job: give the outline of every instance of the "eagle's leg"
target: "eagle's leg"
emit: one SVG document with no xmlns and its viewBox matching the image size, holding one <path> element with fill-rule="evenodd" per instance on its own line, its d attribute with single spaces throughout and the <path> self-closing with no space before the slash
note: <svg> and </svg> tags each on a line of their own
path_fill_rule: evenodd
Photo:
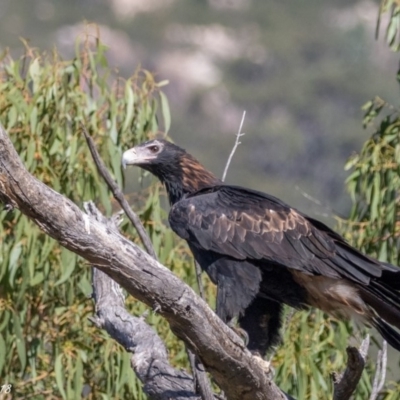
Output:
<svg viewBox="0 0 400 400">
<path fill-rule="evenodd" d="M 252 303 L 245 310 L 244 315 L 240 317 L 238 321 L 240 326 L 248 335 L 248 342 L 247 346 L 249 350 L 263 358 L 271 347 L 278 344 L 280 339 L 281 316 L 283 307 L 282 304 L 272 300 L 260 297 L 256 297 Z"/>
</svg>

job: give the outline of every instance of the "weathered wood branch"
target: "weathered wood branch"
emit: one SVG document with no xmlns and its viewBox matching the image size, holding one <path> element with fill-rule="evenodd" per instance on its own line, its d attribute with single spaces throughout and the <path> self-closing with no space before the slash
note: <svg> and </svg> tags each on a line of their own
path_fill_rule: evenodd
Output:
<svg viewBox="0 0 400 400">
<path fill-rule="evenodd" d="M 123 299 L 118 296 L 119 285 L 100 270 L 93 268 L 93 283 L 96 300 L 96 317 L 90 319 L 98 327 L 107 331 L 109 335 L 124 347 L 126 351 L 132 353 L 131 360 L 132 367 L 143 385 L 143 390 L 151 399 L 158 400 L 201 400 L 193 391 L 193 378 L 185 372 L 177 370 L 169 364 L 167 352 L 164 344 L 153 329 L 140 318 L 134 317 L 125 309 Z"/>
<path fill-rule="evenodd" d="M 0 125 L 0 194 L 7 204 L 17 208 L 39 226 L 42 230 L 68 249 L 83 257 L 108 275 L 136 298 L 159 312 L 169 323 L 172 331 L 189 346 L 202 362 L 229 399 L 236 400 L 255 400 L 286 399 L 286 395 L 268 378 L 259 362 L 245 347 L 241 341 L 215 314 L 195 292 L 167 269 L 134 244 L 91 216 L 85 214 L 71 201 L 53 190 L 35 178 L 25 169 L 3 127 Z"/>
<path fill-rule="evenodd" d="M 95 317 L 90 319 L 96 326 L 107 331 L 109 335 L 124 347 L 127 352 L 131 353 L 131 365 L 143 385 L 143 391 L 153 400 L 201 400 L 193 391 L 194 383 L 192 377 L 183 371 L 177 370 L 169 364 L 167 352 L 164 343 L 154 330 L 141 318 L 134 317 L 125 309 L 123 293 L 120 286 L 107 275 L 93 265 L 93 298 L 95 302 Z M 107 225 L 109 229 L 118 233 L 117 218 L 105 219 L 94 205 L 90 202 L 85 204 L 85 209 L 88 214 Z"/>
<path fill-rule="evenodd" d="M 333 374 L 334 391 L 333 400 L 349 400 L 356 388 L 361 378 L 362 372 L 364 371 L 370 340 L 369 334 L 363 341 L 359 350 L 355 347 L 348 347 L 347 349 L 348 359 L 346 368 L 343 374 Z"/>
</svg>

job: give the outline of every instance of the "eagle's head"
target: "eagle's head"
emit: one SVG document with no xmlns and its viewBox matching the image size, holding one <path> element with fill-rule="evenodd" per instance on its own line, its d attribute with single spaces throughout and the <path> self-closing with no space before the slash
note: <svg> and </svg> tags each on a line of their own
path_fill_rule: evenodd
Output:
<svg viewBox="0 0 400 400">
<path fill-rule="evenodd" d="M 167 189 L 171 203 L 174 203 L 187 194 L 192 193 L 204 187 L 213 186 L 222 182 L 208 171 L 192 156 L 183 149 L 173 143 L 160 139 L 155 139 L 138 145 L 124 152 L 122 159 L 122 164 L 124 168 L 129 165 L 137 166 L 152 173 L 164 183 Z"/>
<path fill-rule="evenodd" d="M 156 140 L 151 140 L 138 145 L 124 152 L 122 159 L 122 164 L 124 168 L 129 165 L 138 166 L 151 172 L 158 176 L 157 170 L 169 167 L 178 166 L 181 158 L 187 154 L 185 150 L 177 146 L 172 143 L 162 139 L 154 139 Z"/>
</svg>

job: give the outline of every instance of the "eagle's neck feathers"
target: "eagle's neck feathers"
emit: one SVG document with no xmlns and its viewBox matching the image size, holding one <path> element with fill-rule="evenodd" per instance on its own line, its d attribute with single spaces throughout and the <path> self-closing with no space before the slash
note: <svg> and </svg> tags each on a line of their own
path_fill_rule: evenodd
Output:
<svg viewBox="0 0 400 400">
<path fill-rule="evenodd" d="M 221 184 L 223 182 L 216 177 L 209 171 L 204 168 L 194 157 L 186 153 L 179 158 L 176 163 L 166 166 L 165 164 L 161 170 L 154 171 L 159 178 L 165 185 L 168 195 L 171 206 L 188 195 L 197 191 L 203 188 Z"/>
</svg>

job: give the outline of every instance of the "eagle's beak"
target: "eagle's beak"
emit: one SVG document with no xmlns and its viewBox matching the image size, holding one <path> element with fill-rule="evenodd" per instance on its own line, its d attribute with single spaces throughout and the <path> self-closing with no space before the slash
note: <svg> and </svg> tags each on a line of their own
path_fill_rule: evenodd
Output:
<svg viewBox="0 0 400 400">
<path fill-rule="evenodd" d="M 132 148 L 126 151 L 125 152 L 122 156 L 122 167 L 125 169 L 127 165 L 134 165 L 140 162 L 140 157 L 138 157 L 138 154 L 135 148 L 133 146 Z"/>
<path fill-rule="evenodd" d="M 146 149 L 142 148 L 139 145 L 138 147 L 134 147 L 124 152 L 122 158 L 122 165 L 124 169 L 125 169 L 127 165 L 142 165 L 148 163 L 151 157 L 148 156 Z"/>
</svg>

